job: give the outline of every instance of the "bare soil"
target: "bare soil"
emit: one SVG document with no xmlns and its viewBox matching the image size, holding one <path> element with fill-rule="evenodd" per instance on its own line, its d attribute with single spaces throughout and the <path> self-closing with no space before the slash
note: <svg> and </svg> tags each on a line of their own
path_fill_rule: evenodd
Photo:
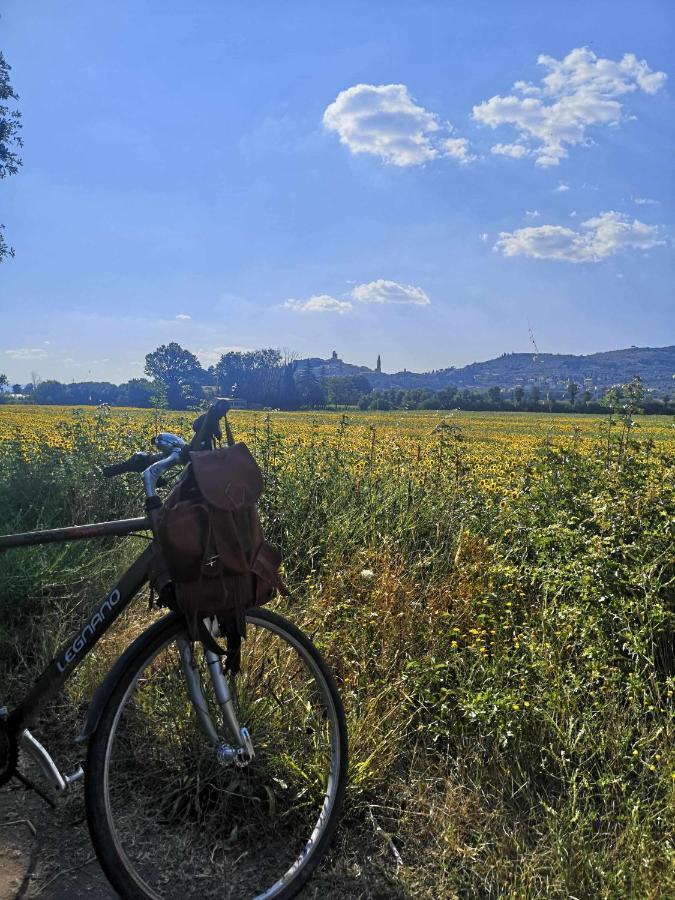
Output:
<svg viewBox="0 0 675 900">
<path fill-rule="evenodd" d="M 81 783 L 74 787 L 69 797 L 57 801 L 57 809 L 52 809 L 39 797 L 15 781 L 0 789 L 0 900 L 16 900 L 41 897 L 45 900 L 114 900 L 117 896 L 108 883 L 98 864 L 90 842 L 85 817 Z M 304 900 L 405 900 L 410 897 L 382 860 L 349 853 L 349 836 L 343 835 L 332 857 L 315 875 L 300 896 Z"/>
<path fill-rule="evenodd" d="M 0 791 L 0 900 L 41 897 L 51 900 L 75 900 L 86 897 L 92 900 L 113 900 L 117 895 L 109 886 L 98 865 L 89 840 L 80 790 L 68 802 L 51 809 L 36 794 L 13 782 Z"/>
</svg>

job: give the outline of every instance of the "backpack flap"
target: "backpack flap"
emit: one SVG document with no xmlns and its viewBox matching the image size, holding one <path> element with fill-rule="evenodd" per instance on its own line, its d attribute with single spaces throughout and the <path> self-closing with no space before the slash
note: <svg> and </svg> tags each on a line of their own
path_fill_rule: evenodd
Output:
<svg viewBox="0 0 675 900">
<path fill-rule="evenodd" d="M 202 495 L 208 504 L 224 511 L 233 511 L 244 506 L 252 506 L 256 504 L 261 495 L 263 487 L 262 474 L 257 463 L 244 443 L 239 442 L 233 446 L 211 451 L 190 452 L 190 459 L 195 480 Z"/>
</svg>

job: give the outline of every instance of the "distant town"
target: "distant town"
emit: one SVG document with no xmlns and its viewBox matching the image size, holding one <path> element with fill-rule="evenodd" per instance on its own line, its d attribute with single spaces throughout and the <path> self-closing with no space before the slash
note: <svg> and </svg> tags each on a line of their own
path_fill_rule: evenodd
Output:
<svg viewBox="0 0 675 900">
<path fill-rule="evenodd" d="M 424 373 L 417 373 L 404 370 L 389 374 L 383 372 L 381 356 L 378 356 L 374 369 L 344 362 L 335 350 L 329 359 L 311 358 L 300 361 L 300 366 L 306 365 L 314 376 L 322 379 L 339 376 L 364 374 L 374 389 L 395 388 L 399 389 L 424 388 L 435 390 L 452 385 L 461 388 L 487 389 L 496 385 L 506 392 L 519 387 L 552 391 L 557 396 L 564 396 L 571 381 L 577 384 L 581 392 L 588 391 L 594 399 L 603 395 L 609 387 L 628 381 L 638 374 L 649 392 L 672 394 L 675 390 L 675 345 L 659 348 L 631 348 L 585 355 L 538 353 L 504 353 L 500 357 L 457 368 L 453 366 Z"/>
</svg>

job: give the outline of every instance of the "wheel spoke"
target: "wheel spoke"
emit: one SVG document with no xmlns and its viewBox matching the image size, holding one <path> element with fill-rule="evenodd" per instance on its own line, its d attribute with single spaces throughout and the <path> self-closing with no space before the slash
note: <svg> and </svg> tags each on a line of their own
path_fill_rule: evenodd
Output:
<svg viewBox="0 0 675 900">
<path fill-rule="evenodd" d="M 247 639 L 242 646 L 242 672 L 229 682 L 240 725 L 248 727 L 256 757 L 244 767 L 221 764 L 199 725 L 187 688 L 176 646 L 177 631 L 155 648 L 133 674 L 112 721 L 105 747 L 104 786 L 105 817 L 120 864 L 141 895 L 167 897 L 273 897 L 282 890 L 284 876 L 298 878 L 327 826 L 330 811 L 338 806 L 342 790 L 341 723 L 334 694 L 309 649 L 279 626 L 279 616 L 249 616 Z M 194 648 L 194 663 L 200 671 L 205 703 L 218 731 L 224 730 L 200 645 Z"/>
</svg>

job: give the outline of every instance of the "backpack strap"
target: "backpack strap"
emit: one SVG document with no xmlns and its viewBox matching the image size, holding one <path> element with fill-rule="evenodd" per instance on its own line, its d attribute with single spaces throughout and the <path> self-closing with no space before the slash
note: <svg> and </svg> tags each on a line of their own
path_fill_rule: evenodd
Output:
<svg viewBox="0 0 675 900">
<path fill-rule="evenodd" d="M 205 624 L 203 619 L 198 619 L 197 632 L 198 638 L 206 650 L 210 650 L 221 657 L 225 655 L 225 673 L 235 676 L 239 673 L 241 661 L 241 647 L 242 637 L 238 628 L 227 621 L 227 617 L 218 617 L 218 621 L 226 639 L 226 649 L 221 648 Z"/>
</svg>

